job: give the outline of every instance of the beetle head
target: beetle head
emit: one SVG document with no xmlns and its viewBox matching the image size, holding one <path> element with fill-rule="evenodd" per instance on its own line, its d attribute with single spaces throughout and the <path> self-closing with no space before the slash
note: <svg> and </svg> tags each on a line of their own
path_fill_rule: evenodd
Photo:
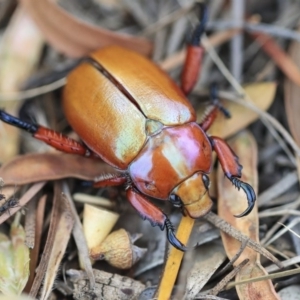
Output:
<svg viewBox="0 0 300 300">
<path fill-rule="evenodd" d="M 209 183 L 209 179 L 207 175 L 202 173 L 196 173 L 181 183 L 174 189 L 170 199 L 175 205 L 181 206 L 188 215 L 192 218 L 198 218 L 204 215 L 210 211 L 212 204 L 212 202 L 208 194 Z"/>
</svg>

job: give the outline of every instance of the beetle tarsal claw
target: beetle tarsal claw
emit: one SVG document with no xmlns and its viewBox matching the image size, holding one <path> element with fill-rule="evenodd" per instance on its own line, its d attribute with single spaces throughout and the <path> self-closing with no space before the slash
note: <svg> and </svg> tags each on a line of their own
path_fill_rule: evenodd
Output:
<svg viewBox="0 0 300 300">
<path fill-rule="evenodd" d="M 238 215 L 235 215 L 235 217 L 239 218 L 247 215 L 251 212 L 255 204 L 256 199 L 256 195 L 251 185 L 248 184 L 242 181 L 235 177 L 233 178 L 231 178 L 232 183 L 239 189 L 242 188 L 245 193 L 247 197 L 248 205 L 247 209 L 242 213 Z"/>
<path fill-rule="evenodd" d="M 173 226 L 170 221 L 170 220 L 167 219 L 165 223 L 166 228 L 167 232 L 167 237 L 169 242 L 177 249 L 182 251 L 186 251 L 189 249 L 177 239 L 174 232 Z"/>
</svg>

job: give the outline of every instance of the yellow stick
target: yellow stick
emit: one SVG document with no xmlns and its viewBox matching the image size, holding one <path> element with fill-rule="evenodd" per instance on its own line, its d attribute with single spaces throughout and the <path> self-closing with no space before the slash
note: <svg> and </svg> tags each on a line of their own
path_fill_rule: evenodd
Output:
<svg viewBox="0 0 300 300">
<path fill-rule="evenodd" d="M 184 253 L 171 246 L 171 250 L 169 255 L 163 272 L 162 277 L 157 293 L 157 300 L 169 300 L 174 286 Z M 187 244 L 190 235 L 194 224 L 195 220 L 187 216 L 183 216 L 179 225 L 176 236 L 183 244 Z"/>
</svg>

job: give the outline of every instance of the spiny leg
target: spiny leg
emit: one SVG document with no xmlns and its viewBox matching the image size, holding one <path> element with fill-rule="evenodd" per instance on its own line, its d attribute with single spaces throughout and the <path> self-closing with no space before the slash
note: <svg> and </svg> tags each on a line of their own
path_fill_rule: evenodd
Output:
<svg viewBox="0 0 300 300">
<path fill-rule="evenodd" d="M 167 233 L 167 237 L 170 243 L 176 248 L 182 251 L 186 251 L 187 249 L 176 237 L 174 232 L 173 225 L 165 214 L 157 207 L 153 204 L 141 194 L 137 191 L 131 187 L 127 189 L 127 199 L 131 204 L 138 212 L 143 219 L 149 220 L 152 226 L 159 226 L 162 231 L 166 228 Z"/>
<path fill-rule="evenodd" d="M 254 206 L 256 199 L 256 195 L 251 185 L 240 180 L 241 175 L 242 165 L 239 164 L 238 158 L 236 155 L 226 142 L 220 138 L 212 136 L 210 139 L 213 148 L 217 154 L 219 160 L 225 175 L 238 189 L 242 188 L 247 196 L 248 206 L 246 210 L 242 213 L 238 215 L 235 215 L 235 217 L 242 217 L 248 215 L 252 210 Z"/>
<path fill-rule="evenodd" d="M 20 119 L 9 114 L 2 110 L 0 110 L 0 120 L 11 125 L 19 128 L 25 130 L 33 135 L 33 137 L 37 139 L 42 141 L 58 150 L 68 153 L 81 155 L 84 156 L 96 155 L 90 151 L 87 147 L 76 141 L 55 131 L 37 124 L 26 122 Z"/>
<path fill-rule="evenodd" d="M 167 237 L 170 243 L 176 248 L 182 251 L 186 251 L 187 249 L 176 237 L 174 233 L 173 225 L 168 218 L 159 208 L 154 205 L 147 199 L 141 194 L 132 187 L 128 187 L 126 191 L 126 195 L 128 200 L 141 216 L 144 220 L 145 219 L 149 220 L 152 226 L 159 226 L 163 231 L 166 227 L 167 233 Z M 92 187 L 118 186 L 117 185 L 124 184 L 129 181 L 126 173 L 120 174 L 106 174 L 95 179 Z"/>
<path fill-rule="evenodd" d="M 212 104 L 204 114 L 203 121 L 199 124 L 204 131 L 208 130 L 215 120 L 218 114 L 218 110 L 222 112 L 226 118 L 230 118 L 231 116 L 228 110 L 222 106 L 219 100 L 218 93 L 218 89 L 216 85 L 217 84 L 212 84 L 210 90 L 210 100 Z"/>
<path fill-rule="evenodd" d="M 208 17 L 207 8 L 203 3 L 199 3 L 201 10 L 200 19 L 198 24 L 194 30 L 192 35 L 188 42 L 186 56 L 184 65 L 181 77 L 181 88 L 184 94 L 188 95 L 193 88 L 199 76 L 200 72 L 202 59 L 204 51 L 203 47 L 200 44 L 201 37 L 204 32 Z"/>
</svg>

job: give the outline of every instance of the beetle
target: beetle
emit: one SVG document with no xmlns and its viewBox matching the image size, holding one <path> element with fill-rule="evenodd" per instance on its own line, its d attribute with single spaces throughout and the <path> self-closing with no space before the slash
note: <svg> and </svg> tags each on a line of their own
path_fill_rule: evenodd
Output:
<svg viewBox="0 0 300 300">
<path fill-rule="evenodd" d="M 169 200 L 174 206 L 179 207 L 192 218 L 199 218 L 211 210 L 212 202 L 208 196 L 209 180 L 208 176 L 212 166 L 212 151 L 215 151 L 226 176 L 238 189 L 242 188 L 247 195 L 248 207 L 239 217 L 247 215 L 253 208 L 256 198 L 253 188 L 248 184 L 240 180 L 242 167 L 237 157 L 225 141 L 218 137 L 208 136 L 206 132 L 217 115 L 219 105 L 214 105 L 201 123 L 197 124 L 195 111 L 187 98 L 197 79 L 203 50 L 199 43 L 208 16 L 204 7 L 200 21 L 189 42 L 180 88 L 172 79 L 150 60 L 134 52 L 120 47 L 110 46 L 94 52 L 70 73 L 63 94 L 63 107 L 67 120 L 83 141 L 83 144 L 37 124 L 25 122 L 0 110 L 0 120 L 30 132 L 36 138 L 62 151 L 91 157 L 96 159 L 100 158 L 116 169 L 116 174 L 105 174 L 95 179 L 94 187 L 125 185 L 127 199 L 143 218 L 149 220 L 152 226 L 159 226 L 162 230 L 166 229 L 169 242 L 178 249 L 183 251 L 187 249 L 175 236 L 172 224 L 165 213 L 152 203 L 150 199 Z"/>
</svg>

